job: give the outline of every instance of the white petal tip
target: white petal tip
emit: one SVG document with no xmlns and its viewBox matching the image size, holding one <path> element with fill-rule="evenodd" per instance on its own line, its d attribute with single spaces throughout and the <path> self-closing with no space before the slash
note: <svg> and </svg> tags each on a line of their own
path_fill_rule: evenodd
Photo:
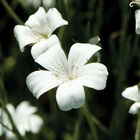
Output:
<svg viewBox="0 0 140 140">
<path fill-rule="evenodd" d="M 138 91 L 138 87 L 136 84 L 135 86 L 129 87 L 125 89 L 122 93 L 122 95 L 123 97 L 133 101 L 137 101 L 140 100 L 140 97 L 138 93 L 140 93 Z"/>
<path fill-rule="evenodd" d="M 132 105 L 130 108 L 129 113 L 132 114 L 137 114 L 140 108 L 140 102 L 136 102 L 133 104 Z"/>
</svg>

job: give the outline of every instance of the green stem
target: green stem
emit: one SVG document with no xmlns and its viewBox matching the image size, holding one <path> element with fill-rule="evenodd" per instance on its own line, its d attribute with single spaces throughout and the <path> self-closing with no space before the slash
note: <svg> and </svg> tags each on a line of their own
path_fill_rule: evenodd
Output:
<svg viewBox="0 0 140 140">
<path fill-rule="evenodd" d="M 7 2 L 6 0 L 0 0 L 0 1 L 7 11 L 8 11 L 9 15 L 11 15 L 12 18 L 19 24 L 23 25 L 24 23 L 19 17 L 13 10 Z"/>
<path fill-rule="evenodd" d="M 140 140 L 140 110 L 139 108 L 138 114 L 138 118 L 136 131 L 135 136 L 135 140 Z"/>
<path fill-rule="evenodd" d="M 74 130 L 73 140 L 79 140 L 80 138 L 80 129 L 83 118 L 83 114 L 82 116 L 80 111 L 79 114 L 79 116 L 77 121 L 76 122 Z"/>
<path fill-rule="evenodd" d="M 98 138 L 95 126 L 92 122 L 93 122 L 91 113 L 89 112 L 86 106 L 83 106 L 81 109 L 82 114 L 84 115 L 88 123 L 91 130 L 92 134 L 94 140 L 98 140 Z"/>
<path fill-rule="evenodd" d="M 0 96 L 4 103 L 8 102 L 7 101 L 7 96 L 6 91 L 4 86 L 3 77 L 3 72 L 1 68 L 0 71 Z"/>
<path fill-rule="evenodd" d="M 8 130 L 12 132 L 13 134 L 14 132 L 8 127 L 0 120 L 0 124 Z"/>
<path fill-rule="evenodd" d="M 107 134 L 109 134 L 109 132 L 105 126 L 100 123 L 100 122 L 96 117 L 92 116 L 92 122 L 94 122 L 101 130 Z"/>
</svg>

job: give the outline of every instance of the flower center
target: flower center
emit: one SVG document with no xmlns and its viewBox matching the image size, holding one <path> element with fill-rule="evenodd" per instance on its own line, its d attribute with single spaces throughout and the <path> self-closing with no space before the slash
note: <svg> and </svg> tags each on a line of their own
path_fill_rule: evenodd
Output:
<svg viewBox="0 0 140 140">
<path fill-rule="evenodd" d="M 48 35 L 46 34 L 42 34 L 40 35 L 44 37 L 42 38 L 47 38 L 48 40 Z"/>
<path fill-rule="evenodd" d="M 59 73 L 54 72 L 53 75 L 58 79 L 62 81 L 63 83 L 76 79 L 77 78 L 76 74 L 75 76 L 70 73 L 67 75 L 63 75 Z"/>
<path fill-rule="evenodd" d="M 77 78 L 76 76 L 70 75 L 68 77 L 69 80 L 73 80 Z"/>
</svg>

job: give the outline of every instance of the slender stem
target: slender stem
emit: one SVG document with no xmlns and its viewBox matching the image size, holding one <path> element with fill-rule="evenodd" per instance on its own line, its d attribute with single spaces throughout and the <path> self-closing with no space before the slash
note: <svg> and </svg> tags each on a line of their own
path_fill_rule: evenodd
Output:
<svg viewBox="0 0 140 140">
<path fill-rule="evenodd" d="M 0 71 L 0 93 L 1 101 L 2 99 L 5 104 L 7 101 L 7 96 L 6 91 L 4 86 L 3 77 L 3 72 L 1 68 Z"/>
<path fill-rule="evenodd" d="M 19 17 L 13 10 L 9 4 L 8 4 L 6 0 L 0 0 L 0 1 L 7 11 L 8 11 L 9 15 L 11 15 L 12 18 L 19 24 L 23 25 L 24 23 L 23 22 Z"/>
<path fill-rule="evenodd" d="M 109 132 L 105 126 L 101 124 L 99 120 L 94 116 L 92 114 L 92 122 L 94 122 L 101 130 L 107 134 L 109 134 Z"/>
<path fill-rule="evenodd" d="M 2 120 L 0 120 L 0 124 L 8 130 L 12 132 L 13 134 L 14 132 L 2 122 Z"/>
<path fill-rule="evenodd" d="M 138 115 L 137 126 L 135 136 L 135 140 L 140 140 L 140 110 L 139 108 Z"/>
<path fill-rule="evenodd" d="M 79 113 L 78 120 L 76 122 L 74 130 L 73 140 L 79 140 L 80 138 L 81 133 L 80 135 L 80 129 L 83 118 L 83 114 L 82 116 L 80 111 Z"/>
<path fill-rule="evenodd" d="M 94 140 L 98 140 L 98 136 L 97 135 L 95 125 L 91 122 L 94 122 L 92 120 L 92 116 L 90 112 L 88 110 L 86 106 L 83 106 L 81 109 L 82 112 L 85 117 L 86 118 L 92 133 L 93 138 Z"/>
</svg>

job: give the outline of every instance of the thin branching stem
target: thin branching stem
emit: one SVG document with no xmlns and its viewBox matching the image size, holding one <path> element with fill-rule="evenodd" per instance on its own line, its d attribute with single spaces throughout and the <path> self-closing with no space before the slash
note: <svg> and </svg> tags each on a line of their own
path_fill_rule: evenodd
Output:
<svg viewBox="0 0 140 140">
<path fill-rule="evenodd" d="M 94 123 L 92 123 L 93 121 L 92 120 L 92 116 L 90 112 L 88 110 L 86 106 L 83 106 L 81 109 L 82 114 L 84 115 L 88 123 L 91 130 L 92 134 L 94 140 L 99 140 L 98 137 Z"/>
<path fill-rule="evenodd" d="M 19 17 L 13 10 L 9 4 L 8 4 L 6 0 L 0 0 L 0 1 L 7 11 L 12 18 L 19 24 L 23 25 L 24 23 Z"/>
<path fill-rule="evenodd" d="M 15 133 L 11 130 L 13 129 L 11 129 L 2 122 L 2 120 L 0 120 L 0 124 L 5 128 L 13 133 Z"/>
</svg>

